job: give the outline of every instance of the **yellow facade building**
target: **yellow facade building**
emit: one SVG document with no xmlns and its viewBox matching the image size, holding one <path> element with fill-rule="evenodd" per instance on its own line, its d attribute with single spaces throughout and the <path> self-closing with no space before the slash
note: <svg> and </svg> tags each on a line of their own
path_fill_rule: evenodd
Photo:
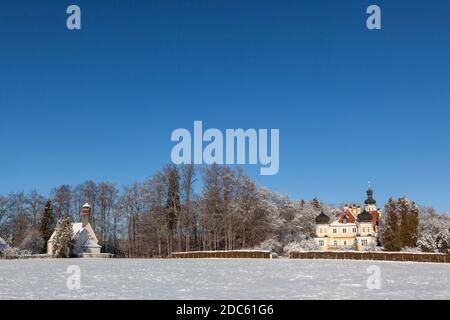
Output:
<svg viewBox="0 0 450 320">
<path fill-rule="evenodd" d="M 344 249 L 363 250 L 369 250 L 378 245 L 379 235 L 379 223 L 381 216 L 381 210 L 377 209 L 376 202 L 373 198 L 373 190 L 369 187 L 362 212 L 360 206 L 344 206 L 343 211 L 340 215 L 332 219 L 323 212 L 316 217 L 316 235 L 315 240 L 322 250 L 340 250 Z"/>
</svg>

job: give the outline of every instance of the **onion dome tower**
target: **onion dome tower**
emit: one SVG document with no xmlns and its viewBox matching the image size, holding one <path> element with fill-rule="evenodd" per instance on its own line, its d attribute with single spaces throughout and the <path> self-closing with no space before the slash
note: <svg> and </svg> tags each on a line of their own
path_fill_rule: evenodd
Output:
<svg viewBox="0 0 450 320">
<path fill-rule="evenodd" d="M 368 223 L 372 222 L 372 215 L 368 212 L 365 210 L 360 214 L 358 215 L 357 220 L 360 223 Z"/>
<path fill-rule="evenodd" d="M 322 211 L 315 219 L 316 224 L 329 224 L 330 220 L 330 218 Z"/>
<path fill-rule="evenodd" d="M 377 212 L 376 201 L 373 197 L 373 191 L 370 185 L 367 191 L 367 198 L 364 203 L 365 203 L 364 210 L 370 213 L 373 212 Z"/>
</svg>

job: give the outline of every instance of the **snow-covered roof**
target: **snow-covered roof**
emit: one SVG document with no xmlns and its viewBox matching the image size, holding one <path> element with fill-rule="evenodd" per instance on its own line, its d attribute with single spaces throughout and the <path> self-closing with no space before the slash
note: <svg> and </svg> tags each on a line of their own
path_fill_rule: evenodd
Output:
<svg viewBox="0 0 450 320">
<path fill-rule="evenodd" d="M 82 225 L 82 223 L 72 223 L 72 228 L 74 236 L 74 237 L 81 233 L 84 229 Z M 49 240 L 49 241 L 53 241 L 54 235 L 55 237 L 55 233 L 54 231 Z"/>
<path fill-rule="evenodd" d="M 101 248 L 101 246 L 96 243 L 96 242 L 91 239 L 86 240 L 83 244 L 82 247 L 90 248 L 95 247 Z"/>
<path fill-rule="evenodd" d="M 85 203 L 82 207 L 83 208 L 91 208 L 91 205 L 89 203 Z"/>
<path fill-rule="evenodd" d="M 83 228 L 82 223 L 72 223 L 73 233 L 76 234 L 82 231 Z"/>
</svg>

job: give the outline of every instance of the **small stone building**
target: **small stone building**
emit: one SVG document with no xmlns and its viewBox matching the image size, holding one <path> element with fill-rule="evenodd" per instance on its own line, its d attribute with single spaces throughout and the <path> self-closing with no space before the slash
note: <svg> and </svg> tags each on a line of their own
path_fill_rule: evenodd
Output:
<svg viewBox="0 0 450 320">
<path fill-rule="evenodd" d="M 90 223 L 91 206 L 87 203 L 82 207 L 82 223 L 72 223 L 73 234 L 73 238 L 75 243 L 72 253 L 75 256 L 81 257 L 84 256 L 92 256 L 101 255 L 100 252 L 101 247 L 98 243 L 98 240 L 92 227 Z M 51 255 L 53 254 L 53 240 L 55 236 L 54 232 L 47 243 L 47 253 Z"/>
</svg>

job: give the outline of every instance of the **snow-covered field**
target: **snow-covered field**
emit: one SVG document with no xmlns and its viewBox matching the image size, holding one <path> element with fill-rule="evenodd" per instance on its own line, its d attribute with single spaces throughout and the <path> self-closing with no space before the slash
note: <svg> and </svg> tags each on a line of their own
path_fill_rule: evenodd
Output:
<svg viewBox="0 0 450 320">
<path fill-rule="evenodd" d="M 450 299 L 450 264 L 397 262 L 334 260 L 244 259 L 186 259 L 165 260 L 153 259 L 37 259 L 35 260 L 0 260 L 0 299 Z M 66 272 L 71 265 L 79 266 L 81 285 L 80 289 L 68 289 L 67 279 L 74 275 Z M 374 281 L 368 288 L 367 280 L 371 275 L 376 277 L 378 269 L 380 276 L 380 289 L 374 288 Z M 377 266 L 369 268 L 375 272 L 367 273 L 368 266 Z"/>
</svg>

